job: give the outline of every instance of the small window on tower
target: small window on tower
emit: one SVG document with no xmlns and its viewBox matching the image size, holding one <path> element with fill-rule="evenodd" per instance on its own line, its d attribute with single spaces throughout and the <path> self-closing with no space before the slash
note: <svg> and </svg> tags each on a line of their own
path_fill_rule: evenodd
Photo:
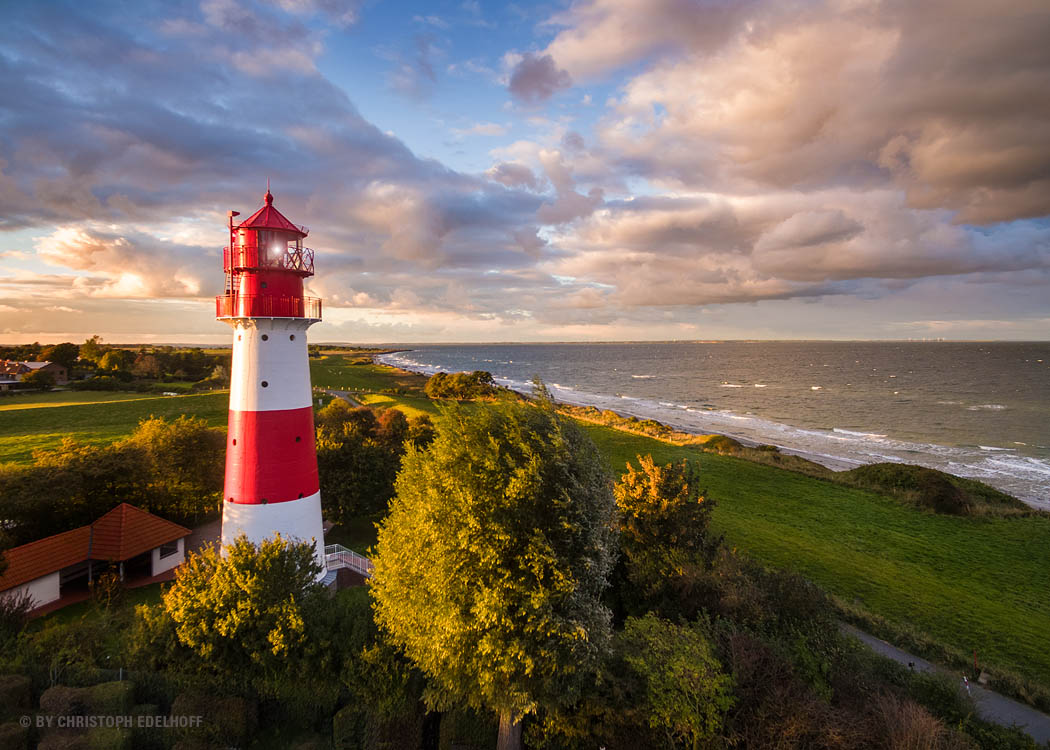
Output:
<svg viewBox="0 0 1050 750">
<path fill-rule="evenodd" d="M 262 334 L 261 338 L 263 341 L 267 341 L 269 337 L 268 336 L 267 334 Z"/>
<path fill-rule="evenodd" d="M 266 381 L 262 381 L 260 385 L 264 388 L 268 387 L 268 382 Z"/>
<path fill-rule="evenodd" d="M 294 341 L 295 339 L 295 335 L 293 334 L 289 337 L 291 341 Z"/>
</svg>

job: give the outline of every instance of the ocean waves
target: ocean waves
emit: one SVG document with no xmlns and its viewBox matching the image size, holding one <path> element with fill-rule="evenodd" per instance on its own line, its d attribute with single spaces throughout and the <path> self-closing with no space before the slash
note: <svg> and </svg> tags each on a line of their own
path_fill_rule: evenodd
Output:
<svg viewBox="0 0 1050 750">
<path fill-rule="evenodd" d="M 699 434 L 721 433 L 750 444 L 769 444 L 838 470 L 875 462 L 913 463 L 988 482 L 1034 506 L 1050 510 L 1050 459 L 1022 454 L 1023 441 L 1004 440 L 999 444 L 948 445 L 899 437 L 891 424 L 851 424 L 846 420 L 817 427 L 794 424 L 744 409 L 726 407 L 717 403 L 704 403 L 703 397 L 680 401 L 670 385 L 665 389 L 650 377 L 631 376 L 624 383 L 636 382 L 652 396 L 614 387 L 608 392 L 586 387 L 584 376 L 575 379 L 572 386 L 550 383 L 548 387 L 555 399 L 570 404 L 611 410 L 627 416 L 660 421 L 678 430 Z M 426 374 L 444 370 L 438 363 L 461 364 L 426 352 L 399 352 L 379 356 L 381 362 Z M 520 359 L 515 367 L 492 367 L 495 382 L 519 392 L 532 393 L 531 373 L 544 370 Z M 797 382 L 793 389 L 782 383 L 767 390 L 770 395 L 790 391 L 784 398 L 817 398 L 825 404 L 829 390 L 809 391 L 811 385 Z M 999 414 L 1008 411 L 1005 405 L 993 402 L 977 403 L 963 399 L 950 399 L 959 413 Z M 708 385 L 727 388 L 746 402 L 768 392 L 752 390 L 752 385 L 762 388 L 768 383 L 725 382 Z M 827 412 L 845 417 L 853 413 L 845 402 L 837 412 Z M 573 362 L 560 361 L 562 374 Z M 467 360 L 461 367 L 449 366 L 449 370 L 470 368 Z M 518 373 L 530 372 L 528 380 Z"/>
</svg>

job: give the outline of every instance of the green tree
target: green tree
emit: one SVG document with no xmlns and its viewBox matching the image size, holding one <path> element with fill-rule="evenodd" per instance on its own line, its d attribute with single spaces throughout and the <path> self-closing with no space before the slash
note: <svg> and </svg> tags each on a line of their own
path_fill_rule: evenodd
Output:
<svg viewBox="0 0 1050 750">
<path fill-rule="evenodd" d="M 79 346 L 69 342 L 65 342 L 45 348 L 41 353 L 42 361 L 50 361 L 61 365 L 66 368 L 67 373 L 71 373 L 79 354 Z"/>
<path fill-rule="evenodd" d="M 167 620 L 177 644 L 195 657 L 200 670 L 233 674 L 272 675 L 286 668 L 291 660 L 302 657 L 310 647 L 306 623 L 312 609 L 328 597 L 323 587 L 315 582 L 322 568 L 315 558 L 315 546 L 310 542 L 285 541 L 278 535 L 255 546 L 243 534 L 220 552 L 214 547 L 207 547 L 200 553 L 188 555 L 186 562 L 179 568 L 174 584 L 164 593 L 161 604 L 152 610 L 140 607 L 140 615 L 147 619 Z"/>
<path fill-rule="evenodd" d="M 26 385 L 45 391 L 49 390 L 54 387 L 56 382 L 53 374 L 43 370 L 33 370 L 22 377 L 21 382 Z"/>
<path fill-rule="evenodd" d="M 107 348 L 102 344 L 101 339 L 97 334 L 88 339 L 80 347 L 79 354 L 84 359 L 96 363 L 100 360 Z"/>
<path fill-rule="evenodd" d="M 322 501 L 326 517 L 337 523 L 345 523 L 355 516 L 384 512 L 394 492 L 394 483 L 407 440 L 425 444 L 432 436 L 432 425 L 427 417 L 408 419 L 397 409 L 374 410 L 368 407 L 354 407 L 342 399 L 335 399 L 317 413 L 317 436 L 316 441 Z"/>
<path fill-rule="evenodd" d="M 458 703 L 494 711 L 500 715 L 500 748 L 520 748 L 520 719 L 541 707 L 573 703 L 598 663 L 609 637 L 610 612 L 601 602 L 615 554 L 614 502 L 602 459 L 590 439 L 572 423 L 562 421 L 551 409 L 519 404 L 468 410 L 448 406 L 435 423 L 436 437 L 427 450 L 408 446 L 390 512 L 379 528 L 371 587 L 378 623 L 429 679 L 426 699 L 433 708 Z"/>
<path fill-rule="evenodd" d="M 645 684 L 650 727 L 665 732 L 670 742 L 687 741 L 694 750 L 699 750 L 701 742 L 715 736 L 721 727 L 724 714 L 733 704 L 731 678 L 723 672 L 710 642 L 697 626 L 678 625 L 650 615 L 643 618 L 628 618 L 622 638 L 629 649 L 625 661 Z"/>
<path fill-rule="evenodd" d="M 126 350 L 120 349 L 110 349 L 104 353 L 98 361 L 99 368 L 105 370 L 125 370 L 129 367 L 132 358 L 131 353 Z"/>
<path fill-rule="evenodd" d="M 449 373 L 439 372 L 430 377 L 424 387 L 424 391 L 430 398 L 441 398 L 467 400 L 494 393 L 496 389 L 495 382 L 491 373 L 484 371 Z"/>
<path fill-rule="evenodd" d="M 694 604 L 681 596 L 683 579 L 711 570 L 723 540 L 709 530 L 713 502 L 705 497 L 700 487 L 699 467 L 686 461 L 658 466 L 650 456 L 638 456 L 638 469 L 630 463 L 613 490 L 620 515 L 621 545 L 624 553 L 619 574 L 628 578 L 619 587 L 629 611 L 641 614 L 651 609 L 657 609 L 666 615 L 691 617 L 696 614 Z"/>
<path fill-rule="evenodd" d="M 120 444 L 118 448 L 136 451 L 149 478 L 150 508 L 168 517 L 175 517 L 188 522 L 196 522 L 219 507 L 224 478 L 226 437 L 221 429 L 211 428 L 204 419 L 183 415 L 170 422 L 162 418 L 151 417 L 142 421 L 132 435 Z"/>
</svg>

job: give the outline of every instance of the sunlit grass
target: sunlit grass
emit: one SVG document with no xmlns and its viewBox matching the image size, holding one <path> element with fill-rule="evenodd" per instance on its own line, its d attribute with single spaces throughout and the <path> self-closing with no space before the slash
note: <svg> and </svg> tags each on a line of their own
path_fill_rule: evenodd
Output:
<svg viewBox="0 0 1050 750">
<path fill-rule="evenodd" d="M 89 403 L 115 402 L 159 398 L 157 393 L 114 392 L 98 391 L 51 391 L 45 392 L 21 393 L 16 395 L 0 397 L 0 412 L 19 409 L 56 407 Z"/>
<path fill-rule="evenodd" d="M 69 436 L 86 443 L 99 444 L 111 443 L 129 435 L 143 419 L 154 416 L 172 419 L 184 414 L 201 417 L 211 426 L 225 427 L 228 419 L 228 392 L 213 392 L 206 394 L 173 397 L 153 396 L 146 398 L 56 406 L 52 408 L 36 408 L 32 406 L 4 411 L 0 417 L 0 461 L 25 461 L 31 459 L 33 450 L 55 447 L 64 437 Z"/>
</svg>

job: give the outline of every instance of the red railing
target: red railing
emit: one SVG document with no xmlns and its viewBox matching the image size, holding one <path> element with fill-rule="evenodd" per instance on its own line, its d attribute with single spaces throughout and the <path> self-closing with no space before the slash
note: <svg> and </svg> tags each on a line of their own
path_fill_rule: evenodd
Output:
<svg viewBox="0 0 1050 750">
<path fill-rule="evenodd" d="M 269 257 L 269 253 L 263 252 L 261 259 L 258 245 L 236 245 L 232 251 L 229 246 L 224 247 L 223 254 L 224 269 L 227 274 L 235 270 L 264 269 L 279 269 L 291 271 L 305 276 L 314 275 L 314 253 L 312 249 L 291 247 L 282 253 L 278 253 L 275 257 Z"/>
<path fill-rule="evenodd" d="M 321 319 L 321 299 L 312 297 L 279 297 L 233 294 L 216 296 L 216 318 L 260 317 Z"/>
</svg>

